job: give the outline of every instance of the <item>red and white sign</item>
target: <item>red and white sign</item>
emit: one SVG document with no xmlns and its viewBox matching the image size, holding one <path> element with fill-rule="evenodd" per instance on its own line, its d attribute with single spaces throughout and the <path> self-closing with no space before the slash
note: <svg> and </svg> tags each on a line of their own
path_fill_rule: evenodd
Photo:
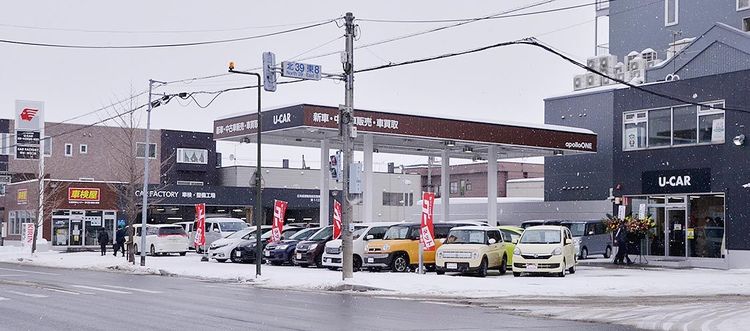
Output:
<svg viewBox="0 0 750 331">
<path fill-rule="evenodd" d="M 333 224 L 333 239 L 337 239 L 341 236 L 342 224 L 342 208 L 341 204 L 337 201 L 334 200 Z"/>
<path fill-rule="evenodd" d="M 205 246 L 205 204 L 201 203 L 195 205 L 196 217 L 196 226 L 194 230 L 195 232 L 194 245 L 196 248 L 200 246 Z"/>
<path fill-rule="evenodd" d="M 420 229 L 420 242 L 423 246 L 425 251 L 432 251 L 436 249 L 433 221 L 433 215 L 435 194 L 431 192 L 423 192 L 422 201 L 422 209 Z"/>
<path fill-rule="evenodd" d="M 33 223 L 23 223 L 22 243 L 24 247 L 31 247 L 33 243 L 33 239 L 35 234 L 35 224 Z"/>
<path fill-rule="evenodd" d="M 271 238 L 272 242 L 278 242 L 281 240 L 281 236 L 283 229 L 285 214 L 288 203 L 286 201 L 276 200 L 274 202 L 273 222 L 272 227 L 272 234 Z"/>
<path fill-rule="evenodd" d="M 39 131 L 42 129 L 44 118 L 44 103 L 37 101 L 16 100 L 15 105 L 15 110 L 16 114 L 15 121 L 15 130 L 28 130 Z"/>
</svg>

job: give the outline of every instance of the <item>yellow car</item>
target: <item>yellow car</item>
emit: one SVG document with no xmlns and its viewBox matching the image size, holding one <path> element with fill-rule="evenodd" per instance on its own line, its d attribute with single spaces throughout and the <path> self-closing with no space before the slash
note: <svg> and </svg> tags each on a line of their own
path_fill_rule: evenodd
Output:
<svg viewBox="0 0 750 331">
<path fill-rule="evenodd" d="M 516 226 L 497 226 L 502 233 L 506 244 L 505 247 L 508 258 L 507 263 L 508 270 L 512 268 L 512 259 L 514 251 L 516 244 L 513 242 L 519 240 L 524 230 L 523 228 Z"/>
<path fill-rule="evenodd" d="M 363 267 L 371 271 L 385 269 L 389 269 L 396 272 L 405 272 L 414 268 L 418 265 L 419 255 L 419 235 L 420 223 L 404 223 L 390 227 L 382 240 L 372 240 L 368 242 L 363 263 Z M 453 223 L 435 223 L 434 228 L 436 248 L 431 251 L 424 251 L 423 256 L 423 264 L 429 270 L 435 268 L 435 254 L 437 249 L 441 246 L 443 241 L 447 236 L 451 228 L 464 225 L 470 225 L 473 223 L 464 223 L 457 222 Z"/>
</svg>

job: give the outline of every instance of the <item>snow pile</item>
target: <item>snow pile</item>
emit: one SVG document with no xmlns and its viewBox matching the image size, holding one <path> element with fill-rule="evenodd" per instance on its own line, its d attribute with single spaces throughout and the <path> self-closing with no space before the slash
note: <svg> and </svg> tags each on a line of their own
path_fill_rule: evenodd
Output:
<svg viewBox="0 0 750 331">
<path fill-rule="evenodd" d="M 268 288 L 307 290 L 367 290 L 373 294 L 436 297 L 467 298 L 494 297 L 551 297 L 614 296 L 665 296 L 678 295 L 707 296 L 725 294 L 750 295 L 750 270 L 715 270 L 701 269 L 679 270 L 652 268 L 611 268 L 580 266 L 576 274 L 564 278 L 548 277 L 513 277 L 510 273 L 503 276 L 493 272 L 486 278 L 467 276 L 379 272 L 381 273 L 357 272 L 352 280 L 342 281 L 341 273 L 323 269 L 263 265 L 261 277 L 255 278 L 255 265 L 211 262 L 200 262 L 200 255 L 146 257 L 147 267 L 128 264 L 123 257 L 103 256 L 95 252 L 69 253 L 45 252 L 32 257 L 27 253 L 19 253 L 19 249 L 3 248 L 0 252 L 0 261 L 41 266 L 129 272 L 135 273 L 194 277 L 245 282 Z"/>
</svg>

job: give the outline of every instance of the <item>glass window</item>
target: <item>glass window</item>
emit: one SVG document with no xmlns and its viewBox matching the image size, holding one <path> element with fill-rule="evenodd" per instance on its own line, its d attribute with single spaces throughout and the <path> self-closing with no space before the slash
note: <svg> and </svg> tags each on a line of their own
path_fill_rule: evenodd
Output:
<svg viewBox="0 0 750 331">
<path fill-rule="evenodd" d="M 673 145 L 695 144 L 697 141 L 697 129 L 696 131 L 697 124 L 696 120 L 697 108 L 698 107 L 692 106 L 673 107 Z"/>
<path fill-rule="evenodd" d="M 88 146 L 85 144 L 80 144 L 79 149 L 79 153 L 82 154 L 87 154 L 88 152 Z"/>
<path fill-rule="evenodd" d="M 453 193 L 458 193 L 458 182 L 451 182 L 450 185 L 450 193 L 455 194 Z"/>
<path fill-rule="evenodd" d="M 372 235 L 374 239 L 383 239 L 384 236 L 388 229 L 388 227 L 373 227 L 368 231 L 367 236 Z"/>
<path fill-rule="evenodd" d="M 65 148 L 64 155 L 67 156 L 72 156 L 73 152 L 72 151 L 73 145 L 71 144 L 65 144 Z"/>
<path fill-rule="evenodd" d="M 719 258 L 723 256 L 724 236 L 724 195 L 712 196 L 700 196 L 690 196 L 689 210 L 690 214 L 687 235 L 689 252 L 691 257 L 700 257 Z"/>
<path fill-rule="evenodd" d="M 670 146 L 671 142 L 671 109 L 665 109 L 653 110 L 648 113 L 648 147 Z"/>
<path fill-rule="evenodd" d="M 177 163 L 208 164 L 208 151 L 204 149 L 177 148 Z"/>
<path fill-rule="evenodd" d="M 711 107 L 718 107 L 723 108 L 725 103 L 721 102 L 700 107 L 698 114 L 698 135 L 699 143 L 724 143 L 725 139 L 725 124 L 724 111 L 720 109 L 715 109 Z"/>
<path fill-rule="evenodd" d="M 737 8 L 738 12 L 740 10 L 750 9 L 750 0 L 737 0 Z"/>
<path fill-rule="evenodd" d="M 446 240 L 444 244 L 486 244 L 485 234 L 486 232 L 482 230 L 454 230 L 449 233 Z"/>
<path fill-rule="evenodd" d="M 521 238 L 520 243 L 529 244 L 542 244 L 561 243 L 561 232 L 558 230 L 525 230 Z"/>
<path fill-rule="evenodd" d="M 52 146 L 52 142 L 51 137 L 47 136 L 43 138 L 44 142 L 44 148 L 43 152 L 45 156 L 51 156 Z"/>
<path fill-rule="evenodd" d="M 503 236 L 506 242 L 512 242 L 512 241 L 520 238 L 520 235 L 511 231 L 507 230 L 500 230 L 503 232 Z"/>
<path fill-rule="evenodd" d="M 328 226 L 320 230 L 312 236 L 311 236 L 309 240 L 316 241 L 323 241 L 327 240 L 331 238 L 333 234 L 333 228 L 332 226 Z"/>
<path fill-rule="evenodd" d="M 145 143 L 136 143 L 136 157 L 141 158 L 145 157 Z M 149 146 L 149 158 L 156 158 L 156 144 L 154 143 L 150 143 Z"/>
<path fill-rule="evenodd" d="M 401 206 L 408 205 L 409 201 L 410 195 L 405 193 L 383 192 L 383 206 Z"/>
<path fill-rule="evenodd" d="M 678 24 L 679 0 L 665 0 L 665 26 L 668 26 Z"/>
</svg>

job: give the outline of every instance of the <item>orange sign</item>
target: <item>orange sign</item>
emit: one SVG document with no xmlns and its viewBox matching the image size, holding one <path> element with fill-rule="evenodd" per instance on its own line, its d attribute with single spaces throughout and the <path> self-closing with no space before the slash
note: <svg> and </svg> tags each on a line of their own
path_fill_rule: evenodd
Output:
<svg viewBox="0 0 750 331">
<path fill-rule="evenodd" d="M 17 192 L 17 204 L 27 204 L 28 202 L 28 193 L 27 189 L 19 189 Z"/>
<path fill-rule="evenodd" d="M 79 188 L 69 187 L 68 190 L 68 198 L 69 202 L 96 203 L 100 202 L 100 188 Z"/>
</svg>

